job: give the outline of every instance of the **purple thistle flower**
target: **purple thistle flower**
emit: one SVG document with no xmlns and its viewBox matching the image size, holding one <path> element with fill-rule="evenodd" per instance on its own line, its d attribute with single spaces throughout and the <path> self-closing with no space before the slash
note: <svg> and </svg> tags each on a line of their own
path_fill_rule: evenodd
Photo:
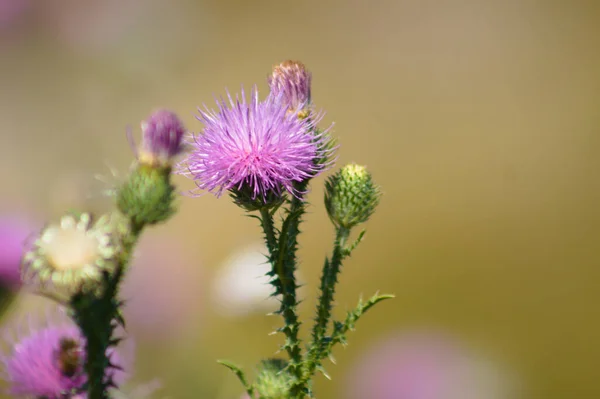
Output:
<svg viewBox="0 0 600 399">
<path fill-rule="evenodd" d="M 34 397 L 42 397 L 50 399 L 61 399 L 65 393 L 72 393 L 81 388 L 86 381 L 86 377 L 83 368 L 85 360 L 85 340 L 76 326 L 71 322 L 49 324 L 47 319 L 47 325 L 42 327 L 34 326 L 33 319 L 29 318 L 29 331 L 13 340 L 7 339 L 12 348 L 11 354 L 1 356 L 0 360 L 4 366 L 4 377 L 10 385 L 9 392 L 13 396 Z M 110 371 L 114 381 L 118 385 L 126 380 L 127 374 L 119 369 Z M 117 352 L 112 349 L 111 356 L 111 362 L 118 365 L 124 364 Z"/>
<path fill-rule="evenodd" d="M 142 122 L 141 126 L 142 130 L 142 141 L 138 156 L 139 162 L 155 165 L 168 165 L 171 159 L 184 151 L 183 138 L 185 131 L 183 124 L 176 114 L 167 110 L 157 110 L 146 120 Z"/>
<path fill-rule="evenodd" d="M 77 365 L 66 365 L 64 357 L 69 355 L 61 349 L 61 342 L 73 342 L 80 352 L 84 348 L 83 339 L 75 326 L 51 326 L 32 332 L 28 335 L 20 338 L 13 346 L 12 354 L 3 358 L 7 379 L 10 383 L 10 394 L 20 396 L 45 397 L 55 399 L 60 398 L 63 393 L 70 392 L 79 388 L 84 384 L 86 379 L 82 369 L 81 362 Z M 72 360 L 76 360 L 74 354 Z"/>
<path fill-rule="evenodd" d="M 294 182 L 301 182 L 322 172 L 330 163 L 317 161 L 326 158 L 332 150 L 327 132 L 315 133 L 315 126 L 323 115 L 318 115 L 314 118 L 301 119 L 287 112 L 287 108 L 282 104 L 282 96 L 270 96 L 263 102 L 259 101 L 257 88 L 254 86 L 248 103 L 243 88 L 240 96 L 236 96 L 236 100 L 228 93 L 229 105 L 222 98 L 218 105 L 218 112 L 199 109 L 200 114 L 198 118 L 205 126 L 202 134 L 193 137 L 193 150 L 181 166 L 180 173 L 192 178 L 199 189 L 206 190 L 220 196 L 224 190 L 248 190 L 253 199 L 265 200 L 270 193 L 280 197 L 284 189 L 296 196 L 300 194 L 294 187 Z"/>
<path fill-rule="evenodd" d="M 268 81 L 272 96 L 282 96 L 283 103 L 287 106 L 289 110 L 297 112 L 305 108 L 310 104 L 311 98 L 311 74 L 301 62 L 288 60 L 273 67 L 272 74 L 268 77 Z"/>
</svg>

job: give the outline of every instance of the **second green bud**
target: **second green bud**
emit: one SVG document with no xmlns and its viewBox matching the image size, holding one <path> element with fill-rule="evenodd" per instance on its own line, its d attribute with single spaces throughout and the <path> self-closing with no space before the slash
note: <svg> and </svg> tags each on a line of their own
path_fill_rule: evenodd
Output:
<svg viewBox="0 0 600 399">
<path fill-rule="evenodd" d="M 325 205 L 330 218 L 336 226 L 349 229 L 368 220 L 373 213 L 380 200 L 381 194 L 379 187 L 375 185 L 370 174 L 365 167 L 355 164 L 348 164 L 328 179 L 326 183 L 325 192 Z"/>
</svg>

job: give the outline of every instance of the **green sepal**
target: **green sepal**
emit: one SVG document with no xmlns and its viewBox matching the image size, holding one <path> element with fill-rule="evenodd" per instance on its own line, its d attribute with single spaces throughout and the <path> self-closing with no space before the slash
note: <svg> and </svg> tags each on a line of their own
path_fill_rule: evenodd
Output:
<svg viewBox="0 0 600 399">
<path fill-rule="evenodd" d="M 286 198 L 286 194 L 283 190 L 278 194 L 273 191 L 267 192 L 264 197 L 262 196 L 255 196 L 251 186 L 245 183 L 240 189 L 236 188 L 231 189 L 229 193 L 235 204 L 247 211 L 251 212 L 263 209 L 275 210 L 283 204 Z"/>
</svg>

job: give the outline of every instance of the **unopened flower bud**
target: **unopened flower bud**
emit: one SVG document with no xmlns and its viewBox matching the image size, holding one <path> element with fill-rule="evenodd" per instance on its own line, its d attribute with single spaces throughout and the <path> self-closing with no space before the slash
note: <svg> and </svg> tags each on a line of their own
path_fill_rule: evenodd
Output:
<svg viewBox="0 0 600 399">
<path fill-rule="evenodd" d="M 373 213 L 380 200 L 381 193 L 379 187 L 375 185 L 370 174 L 365 167 L 355 164 L 348 164 L 335 174 L 329 178 L 326 183 L 325 198 L 325 204 L 330 218 L 336 226 L 346 228 L 351 228 L 368 220 Z"/>
<path fill-rule="evenodd" d="M 311 74 L 301 62 L 288 60 L 274 66 L 272 74 L 268 77 L 268 81 L 272 96 L 282 96 L 282 101 L 289 111 L 298 113 L 299 117 L 303 118 L 309 115 L 309 107 L 311 100 Z"/>
<path fill-rule="evenodd" d="M 269 359 L 261 362 L 259 373 L 256 380 L 256 390 L 259 398 L 266 399 L 285 399 L 289 397 L 289 391 L 291 380 L 291 376 L 285 369 L 287 365 L 286 361 L 282 359 Z"/>
<path fill-rule="evenodd" d="M 173 214 L 174 188 L 170 181 L 170 167 L 162 168 L 158 168 L 143 164 L 139 164 L 131 173 L 128 179 L 118 191 L 117 196 L 117 208 L 132 221 L 133 225 L 138 227 L 146 224 L 150 225 L 165 221 Z"/>
<path fill-rule="evenodd" d="M 172 159 L 184 151 L 183 138 L 185 133 L 185 129 L 182 122 L 173 112 L 165 110 L 159 110 L 151 114 L 149 118 L 141 123 L 142 133 L 142 142 L 138 152 L 138 161 L 143 164 L 158 166 L 165 166 L 170 165 Z"/>
</svg>

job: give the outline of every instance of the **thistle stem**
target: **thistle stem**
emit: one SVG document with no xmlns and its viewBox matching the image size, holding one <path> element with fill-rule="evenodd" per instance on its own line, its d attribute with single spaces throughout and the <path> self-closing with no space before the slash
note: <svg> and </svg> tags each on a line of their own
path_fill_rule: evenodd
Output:
<svg viewBox="0 0 600 399">
<path fill-rule="evenodd" d="M 84 316 L 79 312 L 78 318 L 83 322 L 80 325 L 82 331 L 86 338 L 86 361 L 84 367 L 86 373 L 88 377 L 87 394 L 89 399 L 108 399 L 108 389 L 111 382 L 107 380 L 107 371 L 111 366 L 110 358 L 107 352 L 109 348 L 114 327 L 113 322 L 115 315 L 115 310 L 111 303 L 114 297 L 113 289 L 107 289 L 106 294 L 96 302 L 92 301 L 89 305 L 83 308 L 88 310 L 88 314 Z M 113 279 L 120 279 L 121 274 L 118 270 Z M 108 285 L 113 286 L 118 285 L 111 281 Z M 95 322 L 87 318 L 96 318 Z"/>
<path fill-rule="evenodd" d="M 337 281 L 337 277 L 341 269 L 342 261 L 346 255 L 346 242 L 350 232 L 349 228 L 339 227 L 336 232 L 333 254 L 330 260 L 326 258 L 323 268 L 320 287 L 321 293 L 317 307 L 317 316 L 312 333 L 313 339 L 307 357 L 306 370 L 303 377 L 306 380 L 310 379 L 321 360 L 327 344 L 325 341 L 327 328 L 331 318 L 332 308 Z"/>
<path fill-rule="evenodd" d="M 139 237 L 143 226 L 132 226 L 131 231 L 123 239 L 123 250 L 118 260 L 118 267 L 113 275 L 106 274 L 104 289 L 99 295 L 93 292 L 82 292 L 74 295 L 71 301 L 71 306 L 74 312 L 74 318 L 86 340 L 85 352 L 86 358 L 84 369 L 88 377 L 86 390 L 88 399 L 109 399 L 108 388 L 115 386 L 107 370 L 117 367 L 111 363 L 109 349 L 119 341 L 112 335 L 120 322 L 120 307 L 122 303 L 118 298 L 119 286 L 130 258 L 132 250 Z"/>
<path fill-rule="evenodd" d="M 288 368 L 291 375 L 295 378 L 290 389 L 290 398 L 304 398 L 305 384 L 302 380 L 302 356 L 300 344 L 301 342 L 298 336 L 300 325 L 297 314 L 297 307 L 298 303 L 296 295 L 297 286 L 295 278 L 297 239 L 301 217 L 306 209 L 302 198 L 292 197 L 288 214 L 283 223 L 278 239 L 275 232 L 272 213 L 265 209 L 261 209 L 261 218 L 271 262 L 273 272 L 277 277 L 274 283 L 277 291 L 282 294 L 281 306 L 279 312 L 283 317 L 285 325 L 279 330 L 287 336 L 284 347 L 289 357 L 289 363 Z M 302 190 L 306 190 L 306 184 L 303 184 Z"/>
<path fill-rule="evenodd" d="M 280 266 L 278 262 L 275 261 L 277 253 L 278 246 L 277 239 L 274 226 L 273 216 L 268 210 L 264 208 L 260 210 L 261 216 L 261 221 L 265 236 L 266 245 L 270 255 L 270 261 L 273 267 Z M 283 283 L 284 275 L 282 267 L 278 268 L 280 269 L 275 270 L 279 280 Z"/>
</svg>

